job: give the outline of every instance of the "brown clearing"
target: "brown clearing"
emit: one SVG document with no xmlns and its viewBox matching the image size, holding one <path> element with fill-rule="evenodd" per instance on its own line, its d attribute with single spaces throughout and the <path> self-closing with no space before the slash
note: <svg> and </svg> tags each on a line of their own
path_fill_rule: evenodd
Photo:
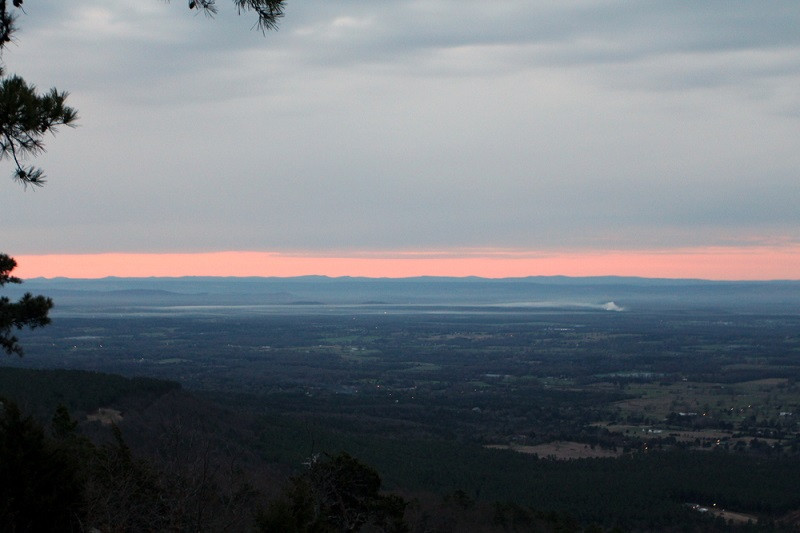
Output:
<svg viewBox="0 0 800 533">
<path fill-rule="evenodd" d="M 532 446 L 511 444 L 512 445 L 486 445 L 487 448 L 496 449 L 506 449 L 521 453 L 536 455 L 540 457 L 552 457 L 558 460 L 566 460 L 584 458 L 615 457 L 621 455 L 621 452 L 616 451 L 609 449 L 604 449 L 597 446 L 593 449 L 587 444 L 568 441 L 555 441 L 549 443 Z"/>
</svg>

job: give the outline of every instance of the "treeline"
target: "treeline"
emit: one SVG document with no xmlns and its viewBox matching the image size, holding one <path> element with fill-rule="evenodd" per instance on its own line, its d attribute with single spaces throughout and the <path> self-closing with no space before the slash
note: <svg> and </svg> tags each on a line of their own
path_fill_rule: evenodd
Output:
<svg viewBox="0 0 800 533">
<path fill-rule="evenodd" d="M 541 514 L 512 504 L 477 504 L 461 491 L 442 497 L 427 495 L 409 500 L 398 494 L 382 492 L 379 472 L 346 453 L 315 453 L 296 469 L 296 474 L 272 482 L 267 492 L 252 484 L 253 472 L 223 468 L 215 451 L 203 446 L 199 454 L 184 437 L 172 457 L 140 455 L 130 448 L 117 425 L 110 426 L 111 440 L 98 445 L 82 435 L 67 409 L 60 406 L 46 426 L 22 412 L 12 400 L 0 399 L 0 520 L 0 532 L 60 532 L 114 531 L 123 532 L 182 531 L 192 532 L 249 531 L 260 533 L 329 533 L 351 531 L 394 533 L 537 531 L 580 531 L 575 520 L 555 514 Z"/>
<path fill-rule="evenodd" d="M 425 436 L 409 437 L 414 431 L 358 432 L 327 416 L 262 414 L 248 420 L 226 419 L 223 410 L 185 395 L 175 395 L 169 383 L 141 382 L 88 373 L 66 374 L 64 383 L 80 387 L 44 397 L 61 395 L 70 401 L 95 379 L 106 385 L 93 385 L 99 390 L 118 382 L 123 392 L 149 397 L 156 422 L 131 426 L 133 415 L 105 430 L 106 438 L 89 442 L 65 407 L 56 408 L 46 422 L 39 422 L 6 399 L 0 409 L 0 479 L 4 479 L 0 523 L 13 524 L 16 531 L 87 531 L 91 526 L 103 531 L 206 531 L 262 529 L 266 531 L 341 531 L 343 522 L 322 517 L 339 516 L 332 511 L 320 514 L 316 511 L 343 498 L 352 506 L 339 510 L 363 531 L 499 531 L 602 530 L 727 529 L 729 525 L 687 507 L 687 502 L 700 502 L 760 516 L 764 528 L 780 528 L 781 518 L 800 507 L 800 463 L 796 459 L 731 454 L 720 451 L 638 453 L 613 459 L 585 459 L 563 462 Z M 135 428 L 136 440 L 157 442 L 157 448 L 129 444 L 126 428 Z M 160 401 L 193 402 L 170 414 Z M 257 398 L 239 405 L 254 413 Z M 346 516 L 352 508 L 361 509 L 355 522 Z M 253 451 L 253 457 L 246 458 L 245 447 Z M 155 400 L 156 390 L 167 391 Z M 109 397 L 98 395 L 99 405 Z M 261 412 L 270 407 L 261 400 Z"/>
<path fill-rule="evenodd" d="M 143 377 L 135 377 L 129 378 L 117 375 L 76 370 L 54 369 L 31 369 L 0 367 L 0 395 L 11 398 L 28 412 L 42 419 L 50 417 L 57 407 L 62 405 L 74 413 L 84 413 L 108 406 L 126 397 L 158 397 L 170 391 L 180 389 L 181 385 L 177 382 Z"/>
<path fill-rule="evenodd" d="M 135 456 L 124 440 L 118 426 L 112 426 L 112 441 L 98 446 L 77 431 L 77 423 L 63 406 L 57 410 L 50 425 L 46 429 L 30 416 L 23 414 L 13 401 L 3 398 L 0 402 L 0 490 L 0 521 L 3 531 L 36 532 L 131 531 L 221 531 L 227 529 L 242 529 L 251 517 L 241 511 L 251 508 L 254 494 L 245 483 L 235 485 L 223 483 L 217 472 L 198 470 L 194 464 L 184 464 L 175 469 L 159 468 L 155 463 Z"/>
</svg>

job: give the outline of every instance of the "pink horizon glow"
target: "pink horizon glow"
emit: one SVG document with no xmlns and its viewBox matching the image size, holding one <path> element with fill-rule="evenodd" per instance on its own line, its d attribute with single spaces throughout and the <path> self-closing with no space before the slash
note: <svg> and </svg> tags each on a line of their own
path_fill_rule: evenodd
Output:
<svg viewBox="0 0 800 533">
<path fill-rule="evenodd" d="M 18 266 L 14 274 L 22 278 L 46 277 L 88 278 L 117 277 L 178 277 L 182 276 L 283 277 L 310 275 L 399 278 L 421 276 L 475 276 L 491 278 L 561 275 L 574 277 L 607 275 L 658 278 L 694 278 L 714 280 L 745 280 L 800 279 L 800 245 L 772 247 L 718 247 L 630 251 L 534 251 L 478 250 L 431 252 L 375 252 L 330 254 L 235 251 L 192 253 L 119 253 L 85 254 L 16 255 Z"/>
</svg>

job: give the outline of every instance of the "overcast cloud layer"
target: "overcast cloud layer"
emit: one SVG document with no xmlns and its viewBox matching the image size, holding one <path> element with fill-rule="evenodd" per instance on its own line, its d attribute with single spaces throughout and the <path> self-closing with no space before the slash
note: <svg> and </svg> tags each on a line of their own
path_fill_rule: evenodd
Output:
<svg viewBox="0 0 800 533">
<path fill-rule="evenodd" d="M 800 8 L 796 1 L 738 2 L 463 0 L 290 0 L 279 31 L 264 36 L 252 29 L 253 17 L 237 16 L 230 0 L 218 0 L 220 14 L 213 20 L 191 14 L 185 3 L 154 0 L 30 0 L 15 43 L 3 53 L 6 66 L 43 89 L 54 86 L 71 92 L 70 103 L 80 111 L 79 127 L 47 140 L 48 152 L 37 161 L 51 178 L 44 189 L 26 191 L 6 178 L 0 203 L 1 249 L 10 254 L 241 250 L 308 251 L 480 248 L 549 249 L 626 249 L 800 243 Z M 12 174 L 4 161 L 0 177 Z"/>
</svg>

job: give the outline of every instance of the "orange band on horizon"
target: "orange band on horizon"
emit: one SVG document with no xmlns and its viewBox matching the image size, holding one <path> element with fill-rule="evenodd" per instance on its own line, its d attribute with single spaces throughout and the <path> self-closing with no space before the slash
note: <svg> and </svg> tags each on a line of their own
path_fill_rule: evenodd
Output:
<svg viewBox="0 0 800 533">
<path fill-rule="evenodd" d="M 45 255 L 18 255 L 16 275 L 23 278 L 45 277 L 96 278 L 111 276 L 124 277 L 245 276 L 284 277 L 311 275 L 400 278 L 426 275 L 435 276 L 475 276 L 493 278 L 547 275 L 584 276 L 634 276 L 656 278 L 696 278 L 718 280 L 745 280 L 800 279 L 800 246 L 776 247 L 731 247 L 636 251 L 572 251 L 568 252 L 504 251 L 386 252 L 344 253 L 336 255 L 320 255 L 297 253 L 245 252 L 61 254 Z"/>
</svg>

